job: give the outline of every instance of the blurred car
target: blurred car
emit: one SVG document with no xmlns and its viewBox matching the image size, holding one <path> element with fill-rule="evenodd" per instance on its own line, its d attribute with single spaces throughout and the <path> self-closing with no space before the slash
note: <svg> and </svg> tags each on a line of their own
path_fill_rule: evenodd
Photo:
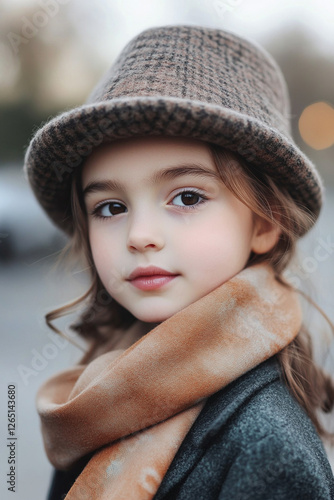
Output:
<svg viewBox="0 0 334 500">
<path fill-rule="evenodd" d="M 22 166 L 13 164 L 0 167 L 0 262 L 10 259 L 21 258 L 28 255 L 35 254 L 45 256 L 61 249 L 66 242 L 66 237 L 52 223 L 38 203 L 23 173 Z"/>
</svg>

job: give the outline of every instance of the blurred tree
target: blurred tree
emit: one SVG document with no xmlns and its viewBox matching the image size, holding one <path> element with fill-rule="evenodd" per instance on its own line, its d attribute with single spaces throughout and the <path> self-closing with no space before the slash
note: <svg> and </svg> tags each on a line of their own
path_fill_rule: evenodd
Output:
<svg viewBox="0 0 334 500">
<path fill-rule="evenodd" d="M 57 15 L 51 15 L 38 4 L 22 8 L 5 9 L 0 5 L 0 151 L 0 164 L 10 161 L 22 162 L 25 149 L 33 133 L 43 122 L 60 111 L 82 104 L 104 68 L 103 62 L 87 51 L 82 49 L 81 43 L 69 12 L 69 5 L 62 5 L 55 3 L 58 7 Z"/>
</svg>

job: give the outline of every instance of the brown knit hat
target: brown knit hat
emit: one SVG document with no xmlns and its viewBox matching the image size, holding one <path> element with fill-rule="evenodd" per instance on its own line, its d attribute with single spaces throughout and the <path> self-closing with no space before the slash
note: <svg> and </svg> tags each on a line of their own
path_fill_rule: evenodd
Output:
<svg viewBox="0 0 334 500">
<path fill-rule="evenodd" d="M 277 184 L 287 189 L 295 199 L 317 217 L 321 207 L 323 190 L 321 180 L 314 166 L 293 142 L 290 135 L 288 95 L 285 82 L 280 70 L 272 57 L 256 44 L 226 31 L 204 27 L 175 25 L 147 29 L 127 44 L 109 71 L 92 92 L 86 104 L 59 115 L 47 123 L 36 133 L 27 149 L 24 168 L 37 199 L 54 222 L 69 235 L 73 232 L 71 209 L 71 176 L 95 148 L 103 143 L 127 137 L 147 135 L 163 135 L 189 137 L 217 144 L 240 154 L 249 164 L 270 174 Z"/>
</svg>

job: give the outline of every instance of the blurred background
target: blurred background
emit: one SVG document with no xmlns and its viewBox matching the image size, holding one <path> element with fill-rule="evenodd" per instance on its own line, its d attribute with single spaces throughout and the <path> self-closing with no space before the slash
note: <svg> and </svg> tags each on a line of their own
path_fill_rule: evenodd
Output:
<svg viewBox="0 0 334 500">
<path fill-rule="evenodd" d="M 292 104 L 293 139 L 317 166 L 326 185 L 326 202 L 318 224 L 300 243 L 300 260 L 287 272 L 294 283 L 314 298 L 334 322 L 334 232 L 333 221 L 334 199 L 334 29 L 334 3 L 330 0 L 273 0 L 265 4 L 259 0 L 140 0 L 10 0 L 0 0 L 0 291 L 1 345 L 0 382 L 1 386 L 0 417 L 1 448 L 0 453 L 0 498 L 15 498 L 7 489 L 7 385 L 13 383 L 17 388 L 17 478 L 15 499 L 45 500 L 52 470 L 44 452 L 35 405 L 36 392 L 42 383 L 53 374 L 74 364 L 81 357 L 81 350 L 56 336 L 45 325 L 44 316 L 47 312 L 75 298 L 85 291 L 88 283 L 85 271 L 78 267 L 72 271 L 54 270 L 54 263 L 66 240 L 42 212 L 30 191 L 22 172 L 24 153 L 34 132 L 49 118 L 60 112 L 82 104 L 95 84 L 127 42 L 140 31 L 152 26 L 189 23 L 227 29 L 255 40 L 269 50 L 281 67 L 288 83 Z M 319 314 L 312 313 L 311 308 L 305 305 L 305 315 L 315 333 L 315 352 L 318 362 L 334 373 L 334 351 L 328 327 Z M 70 336 L 69 326 L 73 317 L 67 317 L 56 324 Z M 333 452 L 327 449 L 333 467 Z"/>
</svg>

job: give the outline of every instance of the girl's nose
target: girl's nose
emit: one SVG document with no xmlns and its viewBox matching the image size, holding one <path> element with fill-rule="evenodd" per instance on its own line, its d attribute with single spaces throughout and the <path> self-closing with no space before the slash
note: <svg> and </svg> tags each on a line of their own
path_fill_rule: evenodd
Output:
<svg viewBox="0 0 334 500">
<path fill-rule="evenodd" d="M 130 251 L 137 251 L 142 252 L 150 249 L 153 250 L 159 250 L 163 248 L 165 243 L 161 224 L 156 217 L 150 217 L 144 214 L 140 216 L 134 217 L 130 224 L 128 233 L 127 246 Z"/>
</svg>

